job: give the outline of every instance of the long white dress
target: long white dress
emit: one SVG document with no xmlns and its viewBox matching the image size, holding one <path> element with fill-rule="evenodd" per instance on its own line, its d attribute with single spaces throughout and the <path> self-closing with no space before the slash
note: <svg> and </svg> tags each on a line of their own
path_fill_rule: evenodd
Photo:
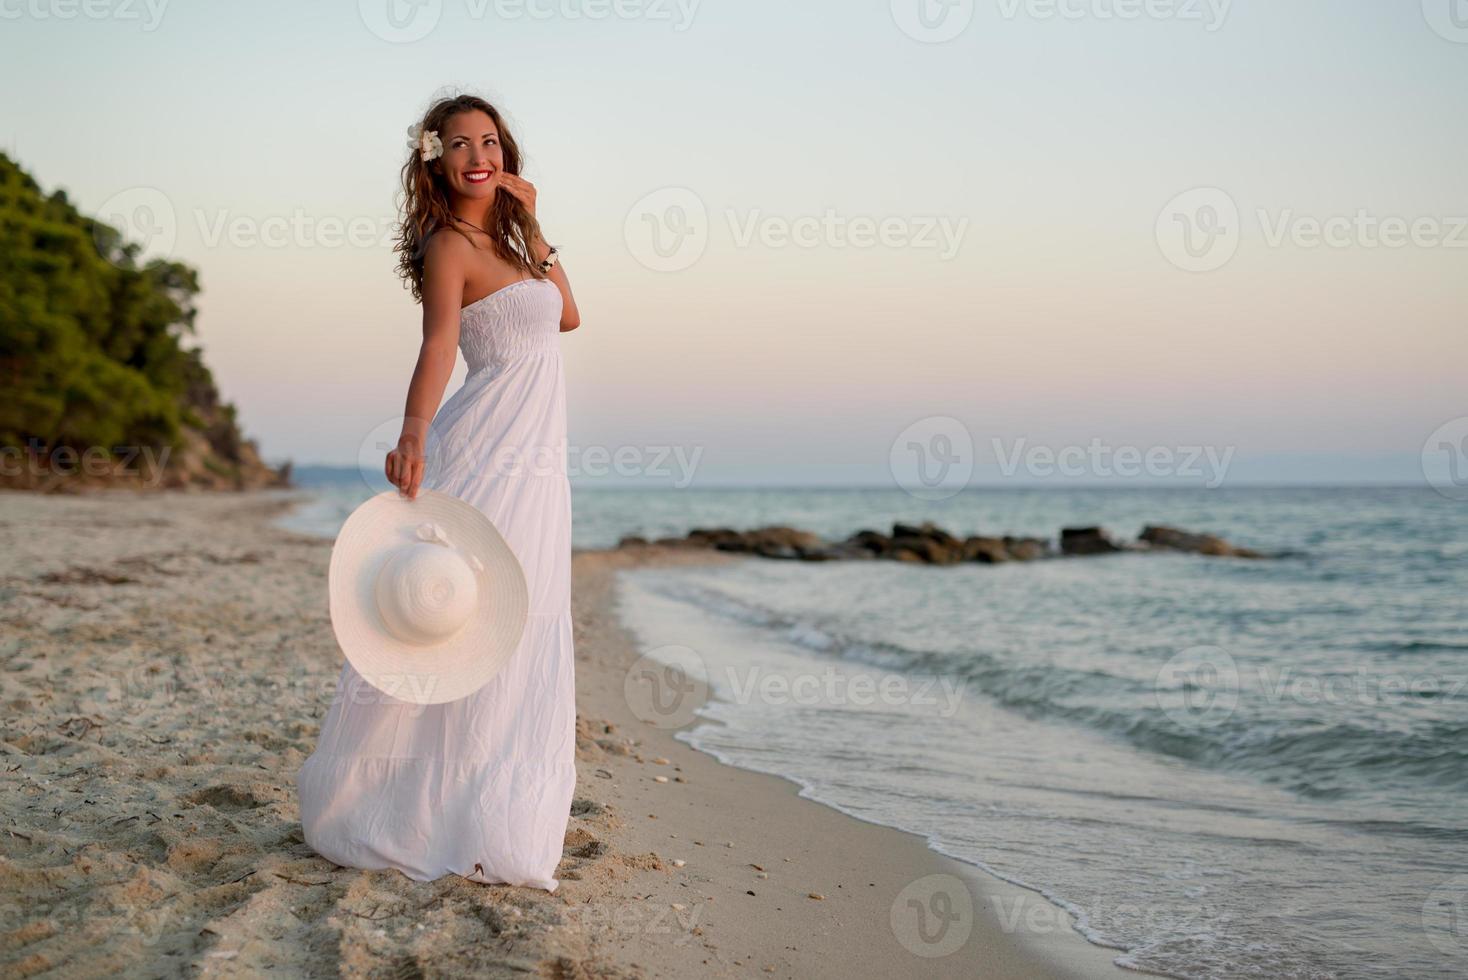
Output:
<svg viewBox="0 0 1468 980">
<path fill-rule="evenodd" d="M 304 838 L 320 855 L 339 865 L 367 869 L 396 868 L 410 878 L 426 882 L 451 873 L 478 881 L 527 885 L 554 891 L 574 786 L 575 707 L 570 586 L 571 505 L 567 467 L 564 374 L 559 342 L 562 301 L 557 285 L 546 279 L 522 279 L 485 297 L 461 311 L 460 346 L 469 370 L 462 387 L 439 409 L 429 430 L 423 485 L 469 501 L 491 518 L 525 569 L 530 611 L 521 643 L 504 668 L 485 686 L 466 698 L 438 705 L 413 705 L 380 693 L 344 662 L 336 694 L 324 718 L 317 747 L 296 776 Z"/>
</svg>

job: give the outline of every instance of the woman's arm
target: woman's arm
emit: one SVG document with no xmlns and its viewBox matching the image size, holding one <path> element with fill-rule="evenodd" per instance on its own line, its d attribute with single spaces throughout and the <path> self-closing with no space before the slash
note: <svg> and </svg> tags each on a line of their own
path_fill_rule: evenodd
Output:
<svg viewBox="0 0 1468 980">
<path fill-rule="evenodd" d="M 563 302 L 563 309 L 560 324 L 560 332 L 576 329 L 580 324 L 579 312 L 565 272 L 558 255 L 557 263 L 550 270 L 548 277 L 560 290 Z M 520 201 L 533 216 L 536 212 L 537 188 L 523 177 L 498 170 L 494 178 L 500 187 Z M 543 262 L 550 252 L 550 246 L 538 235 L 535 241 L 530 244 L 531 258 L 535 263 Z"/>
<path fill-rule="evenodd" d="M 560 331 L 565 332 L 575 329 L 580 325 L 579 311 L 571 291 L 561 258 L 558 252 L 557 260 L 547 275 L 550 280 L 556 284 L 561 293 L 563 301 L 563 308 L 560 324 Z M 542 261 L 549 255 L 550 247 L 543 239 L 537 238 L 532 247 L 532 259 L 538 263 Z"/>
<path fill-rule="evenodd" d="M 461 235 L 437 234 L 430 239 L 425 251 L 422 288 L 423 338 L 406 399 L 403 428 L 396 448 L 388 454 L 384 469 L 388 480 L 410 499 L 415 498 L 424 475 L 425 447 L 430 423 L 439 406 L 456 361 L 463 291 L 465 250 L 469 247 Z"/>
</svg>

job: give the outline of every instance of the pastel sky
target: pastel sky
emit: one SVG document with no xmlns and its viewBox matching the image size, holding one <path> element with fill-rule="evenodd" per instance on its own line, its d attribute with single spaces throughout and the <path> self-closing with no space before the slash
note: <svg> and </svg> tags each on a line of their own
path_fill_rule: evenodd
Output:
<svg viewBox="0 0 1468 980">
<path fill-rule="evenodd" d="M 360 3 L 0 0 L 0 83 L 7 93 L 0 143 L 50 191 L 63 187 L 81 209 L 138 223 L 132 236 L 201 270 L 199 338 L 221 387 L 268 458 L 352 465 L 400 414 L 420 335 L 421 312 L 395 276 L 390 234 L 406 129 L 438 91 L 464 88 L 503 107 L 522 146 L 548 238 L 560 247 L 584 323 L 564 337 L 573 451 L 601 448 L 648 461 L 648 482 L 670 484 L 651 460 L 670 446 L 697 462 L 697 483 L 893 483 L 893 445 L 955 432 L 970 439 L 974 482 L 1045 482 L 1043 452 L 1210 449 L 1231 459 L 1229 481 L 1420 482 L 1429 436 L 1468 437 L 1468 126 L 1468 3 L 1463 0 L 955 0 L 780 3 L 775 0 L 364 0 Z M 1088 462 L 1072 478 L 1105 476 Z"/>
</svg>

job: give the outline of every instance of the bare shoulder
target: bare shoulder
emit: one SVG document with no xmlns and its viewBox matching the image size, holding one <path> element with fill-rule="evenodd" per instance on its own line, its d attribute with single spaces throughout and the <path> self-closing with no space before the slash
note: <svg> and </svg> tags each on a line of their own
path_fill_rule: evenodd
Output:
<svg viewBox="0 0 1468 980">
<path fill-rule="evenodd" d="M 449 291 L 454 288 L 462 289 L 472 247 L 461 235 L 445 229 L 438 229 L 425 243 L 423 255 L 423 280 L 426 288 Z"/>
<path fill-rule="evenodd" d="M 471 247 L 462 235 L 440 228 L 423 246 L 423 315 L 430 315 L 434 311 L 457 310 L 464 292 L 464 281 L 468 268 L 467 253 Z"/>
<path fill-rule="evenodd" d="M 473 251 L 473 246 L 464 236 L 446 228 L 439 228 L 430 235 L 424 247 L 424 257 L 425 265 L 434 264 L 456 267 Z"/>
</svg>

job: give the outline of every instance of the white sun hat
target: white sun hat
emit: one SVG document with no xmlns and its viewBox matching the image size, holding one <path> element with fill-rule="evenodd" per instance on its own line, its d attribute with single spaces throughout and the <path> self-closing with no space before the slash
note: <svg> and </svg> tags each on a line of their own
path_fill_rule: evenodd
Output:
<svg viewBox="0 0 1468 980">
<path fill-rule="evenodd" d="M 460 699 L 481 688 L 504 666 L 519 644 L 528 616 L 528 589 L 521 564 L 490 519 L 473 505 L 438 491 L 423 490 L 412 500 L 392 489 L 376 495 L 357 507 L 344 523 L 333 546 L 328 579 L 330 621 L 345 657 L 366 681 L 389 697 L 415 704 L 436 704 Z"/>
</svg>

